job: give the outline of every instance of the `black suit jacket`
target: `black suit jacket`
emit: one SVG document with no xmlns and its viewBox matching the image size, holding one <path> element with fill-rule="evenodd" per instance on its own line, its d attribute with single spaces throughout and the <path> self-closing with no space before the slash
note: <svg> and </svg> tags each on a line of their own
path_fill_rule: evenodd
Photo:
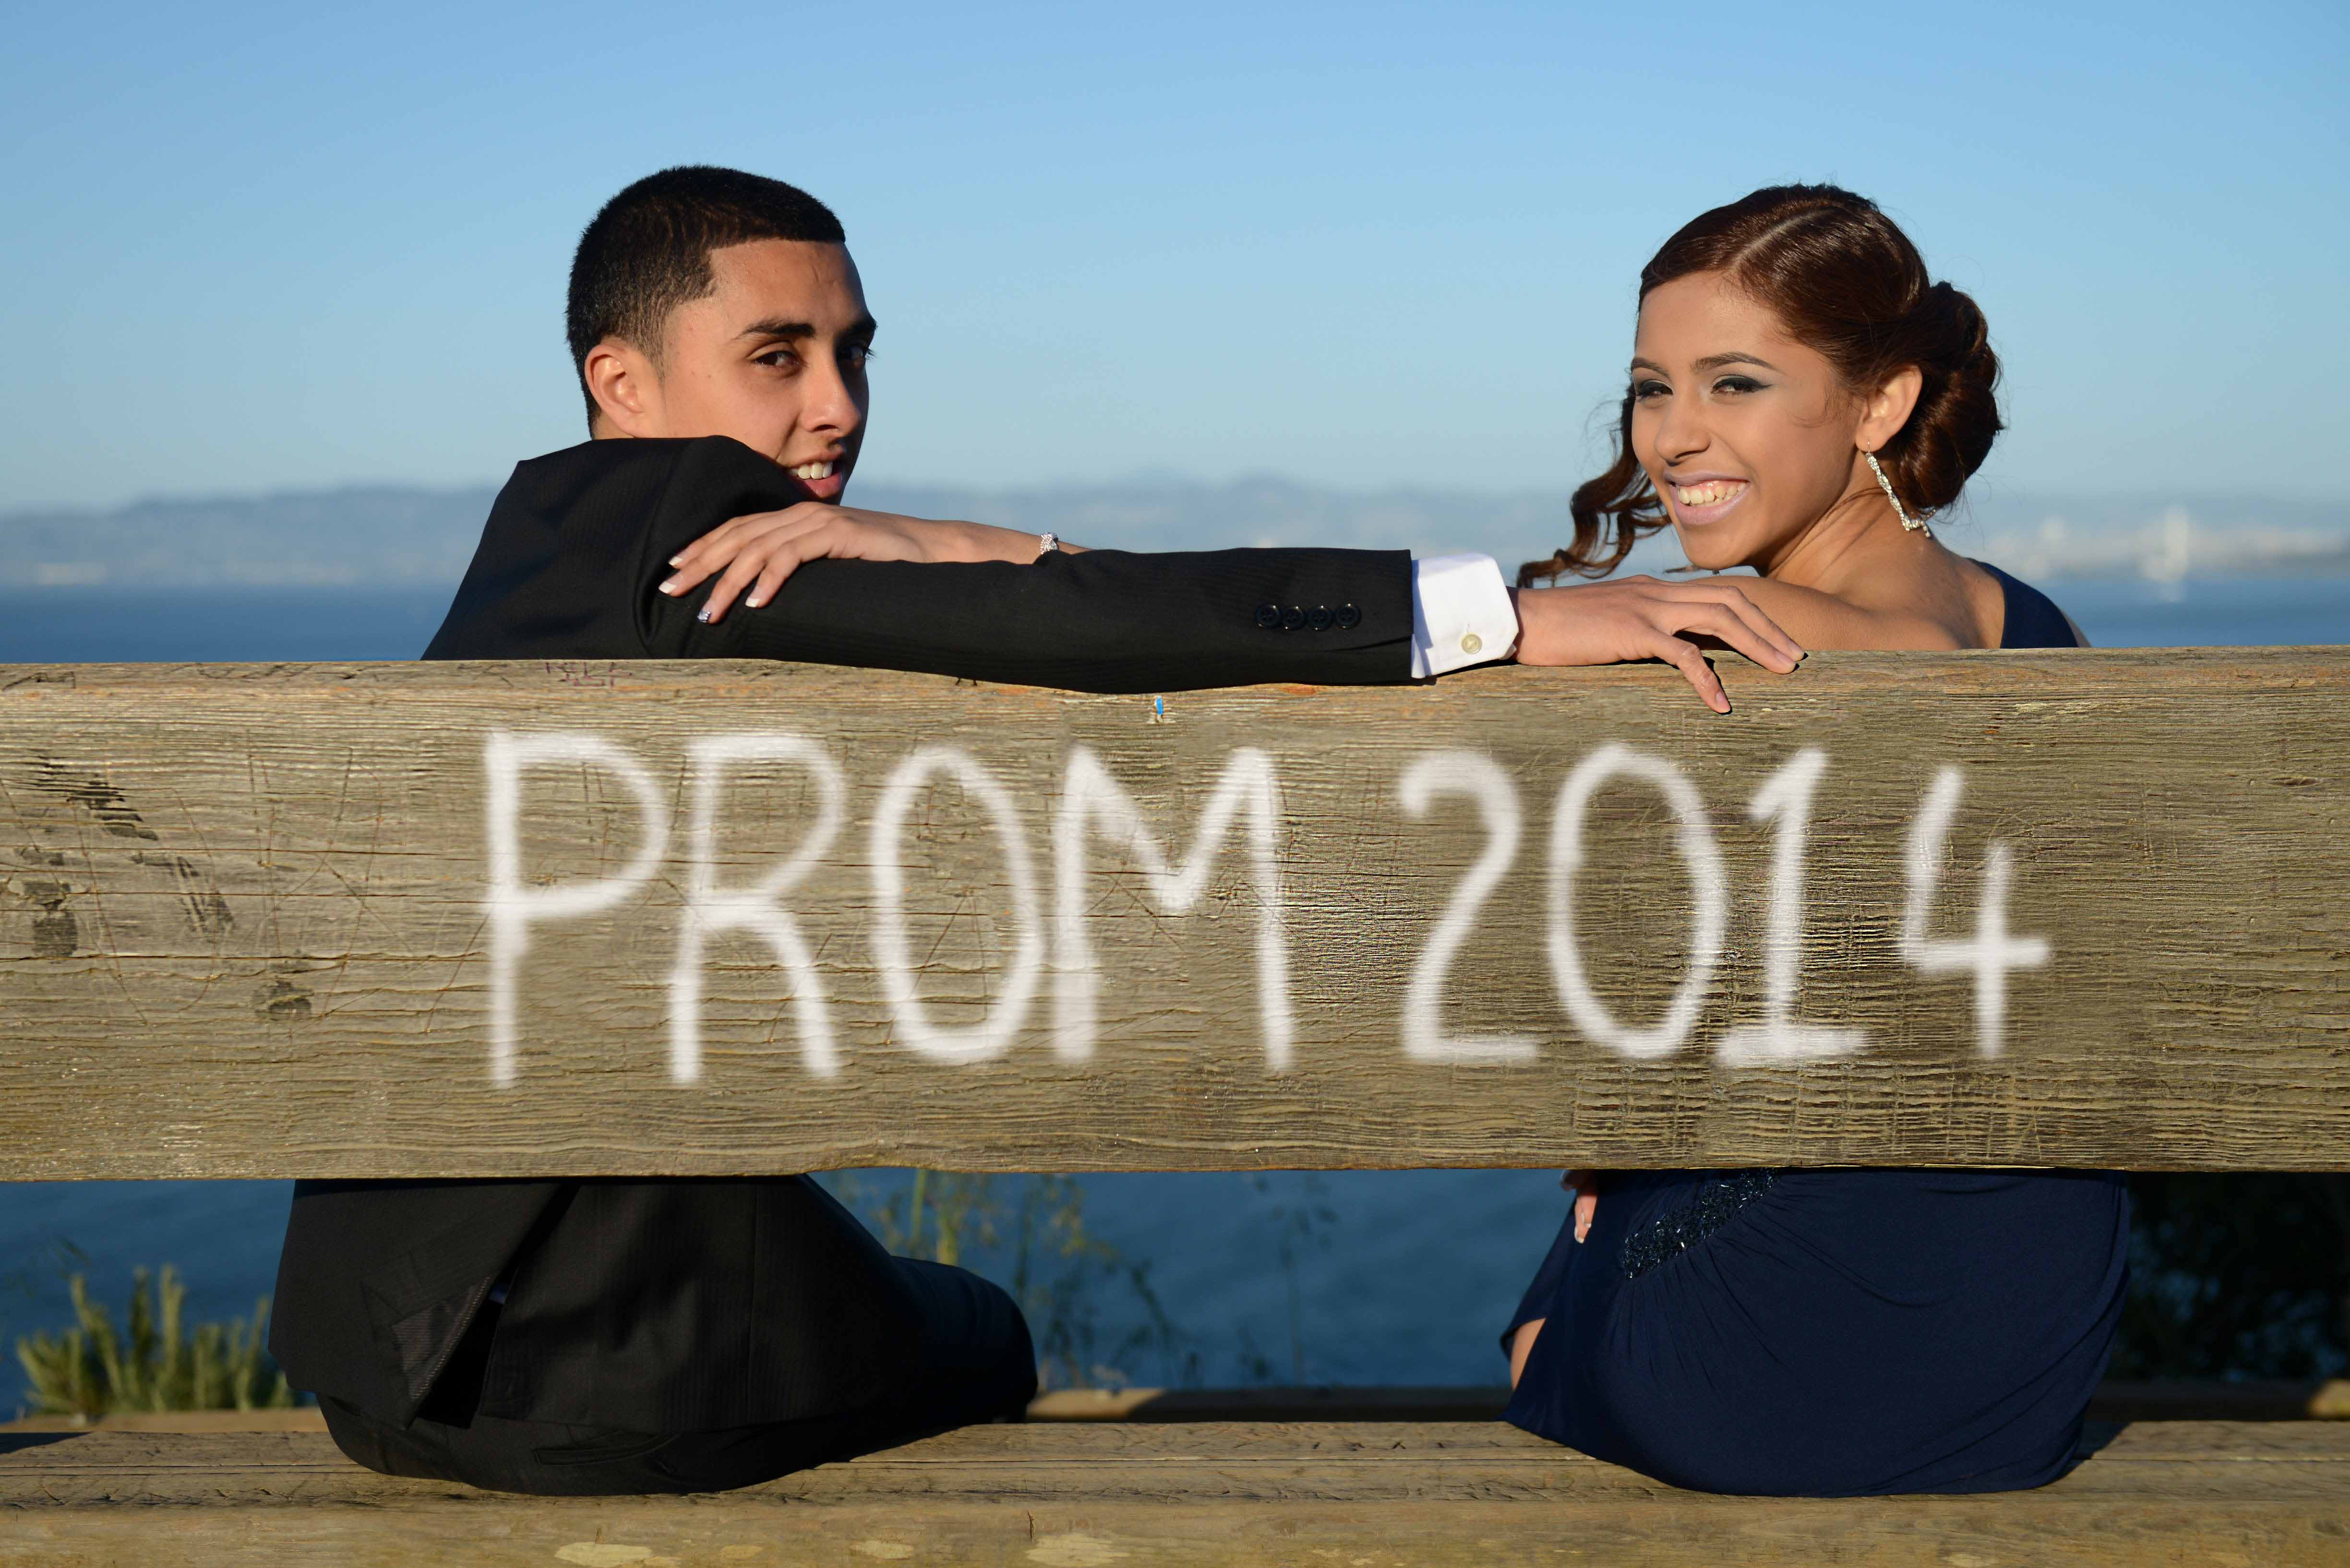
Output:
<svg viewBox="0 0 2350 1568">
<path fill-rule="evenodd" d="M 480 1409 L 495 1416 L 669 1431 L 708 1430 L 824 1415 L 889 1396 L 904 1377 L 903 1349 L 920 1330 L 915 1309 L 879 1244 L 811 1180 L 300 1181 L 278 1274 L 271 1346 L 294 1383 L 397 1423 L 414 1418 L 496 1283 L 507 1288 L 481 1376 Z M 517 465 L 427 659 L 758 657 L 899 669 L 1097 691 L 1156 691 L 1281 680 L 1369 685 L 1409 679 L 1411 578 L 1405 552 L 1263 550 L 1143 555 L 1107 550 L 1047 556 L 1032 565 L 915 565 L 821 561 L 804 566 L 768 605 L 707 627 L 693 619 L 696 602 L 659 594 L 669 555 L 725 519 L 806 499 L 785 471 L 735 441 L 595 441 Z"/>
<path fill-rule="evenodd" d="M 1280 549 L 1141 554 L 1107 550 L 1047 556 L 1032 564 L 924 565 L 824 560 L 801 567 L 767 607 L 734 609 L 715 628 L 694 620 L 702 591 L 674 600 L 655 591 L 671 555 L 727 517 L 784 507 L 806 496 L 784 470 L 729 439 L 594 441 L 519 465 L 494 507 L 483 542 L 427 659 L 749 657 L 905 670 L 1091 691 L 1162 691 L 1288 680 L 1336 685 L 1401 682 L 1409 677 L 1410 582 L 1407 552 Z"/>
</svg>

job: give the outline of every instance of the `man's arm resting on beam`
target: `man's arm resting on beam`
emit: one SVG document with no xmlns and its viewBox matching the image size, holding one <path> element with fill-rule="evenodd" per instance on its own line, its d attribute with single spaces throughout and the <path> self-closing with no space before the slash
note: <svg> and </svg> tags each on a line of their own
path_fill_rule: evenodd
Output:
<svg viewBox="0 0 2350 1568">
<path fill-rule="evenodd" d="M 715 627 L 696 622 L 692 607 L 647 588 L 647 651 L 658 657 L 750 657 L 910 670 L 1081 691 L 1148 692 L 1286 680 L 1353 685 L 1402 683 L 1413 677 L 1411 562 L 1406 551 L 1287 550 L 1141 553 L 1105 550 L 1050 555 L 1033 564 L 922 564 L 823 560 L 802 566 L 768 603 L 755 609 L 738 606 Z"/>
</svg>

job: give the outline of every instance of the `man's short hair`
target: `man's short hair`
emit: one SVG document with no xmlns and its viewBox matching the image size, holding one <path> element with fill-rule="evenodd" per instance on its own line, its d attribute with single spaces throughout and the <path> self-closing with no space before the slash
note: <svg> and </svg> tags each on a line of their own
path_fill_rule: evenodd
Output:
<svg viewBox="0 0 2350 1568">
<path fill-rule="evenodd" d="M 760 240 L 845 244 L 845 233 L 836 214 L 816 198 L 791 184 L 728 168 L 696 165 L 671 167 L 635 182 L 608 201 L 583 232 L 570 272 L 567 317 L 568 344 L 587 402 L 591 429 L 598 409 L 585 379 L 585 358 L 600 341 L 614 337 L 636 346 L 660 365 L 666 321 L 676 307 L 711 293 L 715 284 L 708 255 L 715 248 Z"/>
</svg>

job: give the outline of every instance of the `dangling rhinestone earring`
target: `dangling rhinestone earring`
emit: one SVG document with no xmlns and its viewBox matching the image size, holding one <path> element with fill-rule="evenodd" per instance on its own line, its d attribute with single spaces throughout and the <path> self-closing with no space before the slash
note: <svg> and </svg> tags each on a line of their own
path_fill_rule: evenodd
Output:
<svg viewBox="0 0 2350 1568">
<path fill-rule="evenodd" d="M 1905 530 L 1922 532 L 1932 537 L 1926 520 L 1930 513 L 1914 516 L 1906 509 L 1874 452 L 1865 451 L 1863 455 L 1877 482 L 1892 505 Z"/>
</svg>

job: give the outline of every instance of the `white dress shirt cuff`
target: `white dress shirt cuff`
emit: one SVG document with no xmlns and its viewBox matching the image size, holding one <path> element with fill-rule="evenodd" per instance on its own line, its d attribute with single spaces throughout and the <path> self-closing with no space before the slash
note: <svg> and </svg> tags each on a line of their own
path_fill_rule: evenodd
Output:
<svg viewBox="0 0 2350 1568">
<path fill-rule="evenodd" d="M 1423 679 L 1507 657 L 1513 651 L 1521 628 L 1495 559 L 1482 554 L 1463 554 L 1413 561 L 1411 676 Z"/>
</svg>

